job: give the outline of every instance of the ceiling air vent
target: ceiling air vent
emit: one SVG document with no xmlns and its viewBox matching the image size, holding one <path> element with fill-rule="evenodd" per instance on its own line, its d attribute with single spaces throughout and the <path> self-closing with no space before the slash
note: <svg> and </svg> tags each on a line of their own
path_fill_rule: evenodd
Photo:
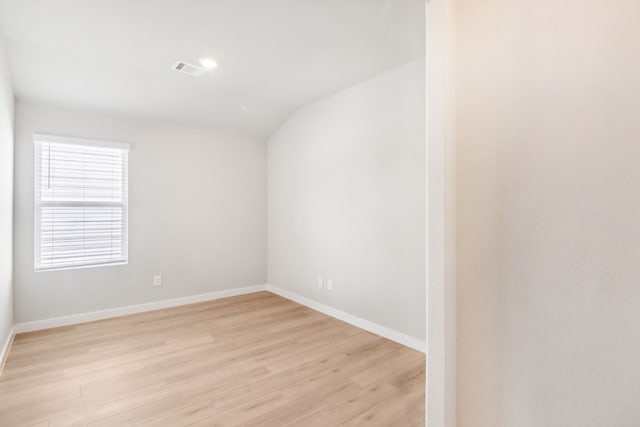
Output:
<svg viewBox="0 0 640 427">
<path fill-rule="evenodd" d="M 178 61 L 173 65 L 173 69 L 180 72 L 194 76 L 202 77 L 206 73 L 206 69 L 195 65 L 180 61 Z"/>
</svg>

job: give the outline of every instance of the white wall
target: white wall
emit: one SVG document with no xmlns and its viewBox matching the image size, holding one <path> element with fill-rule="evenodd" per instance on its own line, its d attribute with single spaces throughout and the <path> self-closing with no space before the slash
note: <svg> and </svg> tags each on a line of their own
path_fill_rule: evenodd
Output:
<svg viewBox="0 0 640 427">
<path fill-rule="evenodd" d="M 15 312 L 16 322 L 24 322 L 265 283 L 266 277 L 266 144 L 263 140 L 220 134 L 210 131 L 177 126 L 158 121 L 143 121 L 114 115 L 72 111 L 19 101 L 16 112 L 15 181 Z M 36 132 L 128 142 L 132 148 L 129 159 L 129 265 L 34 273 L 33 262 L 33 149 L 32 135 Z M 152 276 L 155 272 L 163 274 L 163 286 L 152 288 Z"/>
<path fill-rule="evenodd" d="M 457 181 L 458 347 L 458 426 L 463 427 L 631 427 L 640 425 L 640 271 L 638 260 L 640 253 L 640 117 L 640 25 L 640 1 L 622 0 L 616 2 L 537 0 L 508 2 L 496 0 L 456 0 Z"/>
<path fill-rule="evenodd" d="M 455 138 L 453 113 L 455 105 L 452 98 L 454 81 L 450 72 L 452 44 L 451 35 L 452 26 L 452 2 L 448 0 L 429 0 L 426 7 L 427 21 L 427 109 L 427 210 L 428 226 L 427 255 L 428 265 L 427 288 L 427 328 L 426 393 L 425 398 L 426 424 L 430 427 L 456 427 L 456 266 L 455 229 L 456 225 L 455 174 Z"/>
<path fill-rule="evenodd" d="M 270 284 L 422 340 L 425 336 L 425 156 L 424 59 L 394 69 L 306 107 L 297 112 L 269 139 L 268 218 L 268 276 Z M 316 284 L 318 276 L 334 279 L 334 291 L 319 289 Z"/>
<path fill-rule="evenodd" d="M 13 301 L 12 278 L 12 240 L 13 218 L 13 156 L 14 138 L 13 134 L 14 122 L 14 99 L 5 50 L 4 41 L 0 37 L 0 353 L 13 325 Z"/>
</svg>

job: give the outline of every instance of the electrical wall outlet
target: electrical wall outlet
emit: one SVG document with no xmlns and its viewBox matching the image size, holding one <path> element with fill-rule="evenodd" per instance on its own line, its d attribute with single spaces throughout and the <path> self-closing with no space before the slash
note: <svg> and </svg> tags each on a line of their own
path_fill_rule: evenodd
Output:
<svg viewBox="0 0 640 427">
<path fill-rule="evenodd" d="M 332 279 L 328 279 L 326 283 L 326 286 L 327 290 L 332 291 L 333 289 L 333 281 Z"/>
<path fill-rule="evenodd" d="M 323 288 L 323 281 L 322 277 L 318 277 L 317 282 L 317 284 L 318 288 Z"/>
<path fill-rule="evenodd" d="M 157 274 L 153 276 L 153 286 L 156 287 L 161 286 L 162 284 L 162 276 L 159 274 Z"/>
</svg>

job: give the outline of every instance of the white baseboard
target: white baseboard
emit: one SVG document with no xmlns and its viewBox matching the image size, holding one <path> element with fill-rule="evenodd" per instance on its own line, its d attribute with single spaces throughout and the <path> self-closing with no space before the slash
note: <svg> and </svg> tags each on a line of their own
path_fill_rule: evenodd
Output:
<svg viewBox="0 0 640 427">
<path fill-rule="evenodd" d="M 15 324 L 10 335 L 5 343 L 2 351 L 0 361 L 6 357 L 9 346 L 15 334 L 78 324 L 156 310 L 208 301 L 247 294 L 263 291 L 268 291 L 355 326 L 422 352 L 426 352 L 426 342 L 394 330 L 336 309 L 283 289 L 270 285 L 256 285 L 247 287 L 214 292 L 178 298 L 122 307 L 41 320 Z"/>
<path fill-rule="evenodd" d="M 14 329 L 15 333 L 21 333 L 77 324 L 156 310 L 208 301 L 247 294 L 258 292 L 266 290 L 266 285 L 255 285 L 241 288 L 219 291 L 172 299 L 121 307 L 54 318 L 14 324 Z"/>
<path fill-rule="evenodd" d="M 2 374 L 7 357 L 12 343 L 15 336 L 15 330 L 16 329 L 12 328 L 9 333 L 4 343 L 0 352 L 0 375 Z"/>
<path fill-rule="evenodd" d="M 327 315 L 333 317 L 362 329 L 396 342 L 426 354 L 426 341 L 421 340 L 408 335 L 355 316 L 291 292 L 268 284 L 266 290 L 273 293 L 303 305 Z"/>
</svg>

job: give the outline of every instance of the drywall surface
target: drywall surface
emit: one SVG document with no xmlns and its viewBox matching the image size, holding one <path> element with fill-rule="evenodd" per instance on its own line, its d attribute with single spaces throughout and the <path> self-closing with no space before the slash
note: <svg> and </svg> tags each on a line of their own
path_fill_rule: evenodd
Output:
<svg viewBox="0 0 640 427">
<path fill-rule="evenodd" d="M 13 133 L 14 121 L 14 99 L 5 50 L 4 41 L 0 37 L 0 352 L 13 326 L 13 298 L 12 275 L 12 241 L 13 219 L 13 157 L 14 137 Z"/>
<path fill-rule="evenodd" d="M 456 377 L 456 352 L 455 225 L 455 134 L 452 130 L 454 105 L 451 98 L 452 89 L 451 62 L 450 54 L 452 45 L 451 33 L 452 25 L 452 3 L 448 0 L 429 0 L 427 4 L 427 85 L 426 89 L 427 95 L 427 206 L 428 230 L 427 251 L 428 267 L 426 304 L 427 308 L 427 330 L 426 391 L 425 400 L 426 424 L 430 427 L 456 427 Z"/>
<path fill-rule="evenodd" d="M 457 322 L 458 326 L 457 419 L 460 427 L 604 427 L 631 427 L 640 425 L 640 333 L 640 267 L 640 193 L 636 188 L 640 178 L 640 56 L 636 53 L 640 42 L 640 3 L 635 0 L 563 2 L 548 0 L 506 2 L 500 1 L 456 0 L 457 200 Z"/>
<path fill-rule="evenodd" d="M 270 284 L 419 339 L 425 340 L 425 195 L 425 158 L 424 59 L 394 69 L 310 105 L 294 114 L 269 140 L 268 159 L 268 278 Z M 333 280 L 333 291 L 326 290 L 327 279 Z M 323 277 L 323 289 L 317 286 L 318 277 Z"/>
<path fill-rule="evenodd" d="M 234 136 L 151 121 L 142 121 L 114 115 L 67 110 L 19 101 L 16 114 L 15 214 L 15 282 L 16 322 L 25 322 L 266 283 L 266 144 L 264 140 Z M 129 261 L 127 265 L 34 273 L 33 246 L 33 136 L 34 132 L 126 142 L 132 144 L 129 159 Z M 152 287 L 154 274 L 162 274 L 162 287 Z"/>
</svg>

